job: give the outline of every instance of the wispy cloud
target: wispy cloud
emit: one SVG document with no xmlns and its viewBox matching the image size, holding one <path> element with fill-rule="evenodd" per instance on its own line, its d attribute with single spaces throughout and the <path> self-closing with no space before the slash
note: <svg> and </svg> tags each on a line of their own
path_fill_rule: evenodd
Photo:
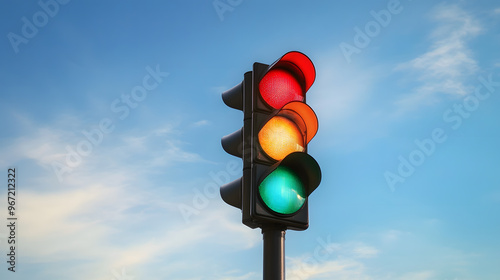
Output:
<svg viewBox="0 0 500 280">
<path fill-rule="evenodd" d="M 477 19 L 458 5 L 441 4 L 431 13 L 431 17 L 439 24 L 431 35 L 431 45 L 428 51 L 409 61 L 396 66 L 396 70 L 407 71 L 417 78 L 420 84 L 414 91 L 396 102 L 403 109 L 413 108 L 424 103 L 431 103 L 435 102 L 438 96 L 444 94 L 456 96 L 462 96 L 470 92 L 470 87 L 466 83 L 478 72 L 478 65 L 471 50 L 467 43 L 482 31 L 481 26 Z"/>
<path fill-rule="evenodd" d="M 360 262 L 352 259 L 340 259 L 328 261 L 315 266 L 301 262 L 300 260 L 290 259 L 289 263 L 297 268 L 290 269 L 287 275 L 287 279 L 336 279 L 345 280 L 349 279 L 364 280 L 374 279 L 366 274 L 364 265 Z"/>
<path fill-rule="evenodd" d="M 18 238 L 22 241 L 21 253 L 26 264 L 41 263 L 48 269 L 54 266 L 60 266 L 61 262 L 82 260 L 86 262 L 86 273 L 74 277 L 73 279 L 81 279 L 96 278 L 96 272 L 104 273 L 109 269 L 123 267 L 141 268 L 144 274 L 155 275 L 154 271 L 145 269 L 160 259 L 176 258 L 203 245 L 209 240 L 213 246 L 222 246 L 226 248 L 242 250 L 256 245 L 260 239 L 260 233 L 249 230 L 238 223 L 223 209 L 211 209 L 198 217 L 196 223 L 186 227 L 182 220 L 174 218 L 179 215 L 173 207 L 169 210 L 156 204 L 155 193 L 121 186 L 115 187 L 106 184 L 89 186 L 63 192 L 42 193 L 27 191 L 23 192 L 23 207 L 19 214 L 24 224 Z M 184 268 L 175 263 L 166 262 L 162 267 L 168 267 L 168 274 L 185 273 Z M 72 274 L 76 269 L 72 267 L 67 273 Z M 199 271 L 210 268 L 199 266 Z M 196 261 L 196 257 L 190 255 L 189 259 Z M 148 211 L 136 211 L 142 208 Z M 200 259 L 206 253 L 201 252 Z M 179 203 L 170 200 L 171 204 Z"/>
<path fill-rule="evenodd" d="M 378 255 L 378 249 L 359 242 L 341 244 L 339 243 L 333 243 L 323 244 L 318 248 L 314 254 L 305 254 L 301 256 L 288 258 L 289 268 L 287 271 L 287 279 L 333 279 L 372 279 L 366 272 L 365 266 L 362 261 L 362 259 L 372 258 Z"/>
<path fill-rule="evenodd" d="M 178 211 L 178 204 L 192 204 L 192 196 L 179 191 L 177 183 L 164 176 L 159 180 L 150 179 L 148 174 L 167 170 L 174 164 L 207 162 L 199 155 L 183 149 L 182 133 L 176 130 L 176 126 L 165 125 L 161 130 L 123 132 L 117 131 L 110 134 L 109 142 L 95 148 L 94 152 L 60 184 L 49 167 L 51 161 L 63 158 L 65 145 L 77 142 L 81 137 L 77 130 L 65 127 L 46 125 L 35 125 L 35 121 L 25 121 L 23 127 L 26 136 L 6 140 L 0 153 L 7 156 L 4 166 L 23 162 L 20 174 L 24 186 L 20 195 L 19 216 L 22 220 L 22 228 L 19 232 L 19 239 L 23 241 L 20 248 L 25 264 L 43 263 L 44 270 L 39 272 L 55 271 L 62 276 L 74 275 L 74 279 L 109 279 L 111 270 L 123 267 L 136 268 L 144 275 L 158 275 L 146 268 L 160 259 L 174 259 L 190 250 L 194 250 L 209 240 L 211 244 L 224 244 L 228 250 L 252 248 L 261 239 L 258 232 L 249 230 L 233 217 L 238 211 L 228 211 L 223 203 L 212 203 L 211 207 L 196 217 L 196 222 L 187 225 Z M 166 274 L 185 273 L 184 268 L 177 263 L 169 262 L 161 268 L 169 267 Z M 61 267 L 61 262 L 80 261 L 86 265 L 77 266 Z M 198 269 L 211 269 L 209 264 Z"/>
<path fill-rule="evenodd" d="M 169 166 L 181 162 L 209 162 L 200 155 L 189 151 L 184 148 L 190 145 L 182 140 L 182 133 L 178 130 L 179 122 L 173 122 L 151 130 L 114 131 L 109 134 L 102 133 L 102 141 L 96 145 L 92 145 L 90 153 L 84 155 L 80 154 L 81 161 L 71 166 L 72 170 L 71 174 L 79 169 L 86 167 L 96 169 L 97 166 L 101 165 L 111 168 L 118 162 L 127 161 L 132 157 L 143 160 L 140 169 L 145 170 L 152 166 Z M 0 167 L 6 167 L 22 160 L 32 160 L 38 165 L 47 169 L 52 169 L 51 164 L 57 162 L 63 165 L 68 165 L 67 158 L 70 150 L 77 151 L 79 142 L 88 141 L 82 131 L 91 131 L 95 128 L 86 126 L 81 120 L 73 116 L 65 116 L 58 117 L 56 123 L 50 124 L 38 124 L 31 120 L 18 116 L 19 122 L 19 128 L 23 131 L 22 135 L 13 139 L 5 140 L 0 151 L 3 156 L 0 160 Z"/>
<path fill-rule="evenodd" d="M 392 229 L 387 231 L 386 231 L 381 234 L 381 240 L 384 242 L 392 242 L 396 241 L 400 238 L 403 233 L 401 231 Z"/>
<path fill-rule="evenodd" d="M 340 124 L 360 111 L 366 100 L 371 85 L 376 78 L 373 73 L 355 64 L 346 65 L 341 55 L 327 54 L 314 60 L 318 75 L 315 83 L 308 93 L 308 101 L 314 109 L 319 115 L 318 117 L 326 123 Z M 336 65 L 342 65 L 342 67 L 336 67 Z"/>
<path fill-rule="evenodd" d="M 328 140 L 323 143 L 328 143 L 328 149 L 334 148 L 346 152 L 358 149 L 374 138 L 379 137 L 385 133 L 383 116 L 378 112 L 379 108 L 370 104 L 375 97 L 373 89 L 384 72 L 370 65 L 362 64 L 362 62 L 346 64 L 343 57 L 339 54 L 334 52 L 325 54 L 317 58 L 313 58 L 317 73 L 316 81 L 307 94 L 307 102 L 317 114 L 320 124 L 317 140 L 325 136 Z M 335 136 L 330 135 L 334 132 Z"/>
<path fill-rule="evenodd" d="M 199 121 L 198 121 L 192 124 L 193 127 L 197 127 L 209 125 L 210 123 L 210 121 L 206 120 L 201 120 Z"/>
<path fill-rule="evenodd" d="M 407 273 L 396 279 L 405 280 L 426 280 L 435 279 L 436 276 L 434 271 L 425 271 L 413 272 Z"/>
</svg>

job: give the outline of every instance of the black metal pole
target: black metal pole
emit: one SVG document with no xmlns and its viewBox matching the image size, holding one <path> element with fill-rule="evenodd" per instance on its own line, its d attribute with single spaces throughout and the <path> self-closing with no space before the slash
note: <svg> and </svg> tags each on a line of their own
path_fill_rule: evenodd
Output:
<svg viewBox="0 0 500 280">
<path fill-rule="evenodd" d="M 285 253 L 285 237 L 286 229 L 279 227 L 266 227 L 262 229 L 263 239 L 263 280 L 285 280 L 285 259 L 284 261 Z"/>
</svg>

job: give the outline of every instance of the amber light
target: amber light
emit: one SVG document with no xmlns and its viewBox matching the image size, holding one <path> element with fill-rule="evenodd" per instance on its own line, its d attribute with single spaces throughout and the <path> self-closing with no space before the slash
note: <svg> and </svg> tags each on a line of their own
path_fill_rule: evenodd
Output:
<svg viewBox="0 0 500 280">
<path fill-rule="evenodd" d="M 260 145 L 265 153 L 272 158 L 276 160 L 281 160 L 289 154 L 293 152 L 302 152 L 305 150 L 304 146 L 304 137 L 295 123 L 288 118 L 277 115 L 271 118 L 261 129 L 258 134 L 258 138 Z"/>
</svg>

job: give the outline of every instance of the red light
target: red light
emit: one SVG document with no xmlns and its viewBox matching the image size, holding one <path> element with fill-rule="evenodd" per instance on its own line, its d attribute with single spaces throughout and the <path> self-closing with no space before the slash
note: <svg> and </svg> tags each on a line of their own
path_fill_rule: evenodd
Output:
<svg viewBox="0 0 500 280">
<path fill-rule="evenodd" d="M 279 68 L 274 68 L 269 71 L 262 79 L 259 84 L 259 90 L 264 101 L 275 109 L 280 109 L 286 104 L 292 101 L 304 101 L 304 92 L 301 85 L 293 74 L 286 70 Z"/>
</svg>

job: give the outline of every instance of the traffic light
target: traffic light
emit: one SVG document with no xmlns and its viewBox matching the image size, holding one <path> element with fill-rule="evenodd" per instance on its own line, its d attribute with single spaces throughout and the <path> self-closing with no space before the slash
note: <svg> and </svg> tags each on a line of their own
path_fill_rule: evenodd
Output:
<svg viewBox="0 0 500 280">
<path fill-rule="evenodd" d="M 305 230 L 308 226 L 308 196 L 320 185 L 321 173 L 318 163 L 307 152 L 307 146 L 318 130 L 318 121 L 314 112 L 306 103 L 306 93 L 313 84 L 315 77 L 314 65 L 306 55 L 296 51 L 287 53 L 271 65 L 254 63 L 252 71 L 245 73 L 243 82 L 222 95 L 225 104 L 233 108 L 242 110 L 244 114 L 243 129 L 223 138 L 221 144 L 227 153 L 243 158 L 243 177 L 233 182 L 221 187 L 221 196 L 225 202 L 242 210 L 242 222 L 252 228 L 276 225 L 285 229 Z"/>
</svg>

